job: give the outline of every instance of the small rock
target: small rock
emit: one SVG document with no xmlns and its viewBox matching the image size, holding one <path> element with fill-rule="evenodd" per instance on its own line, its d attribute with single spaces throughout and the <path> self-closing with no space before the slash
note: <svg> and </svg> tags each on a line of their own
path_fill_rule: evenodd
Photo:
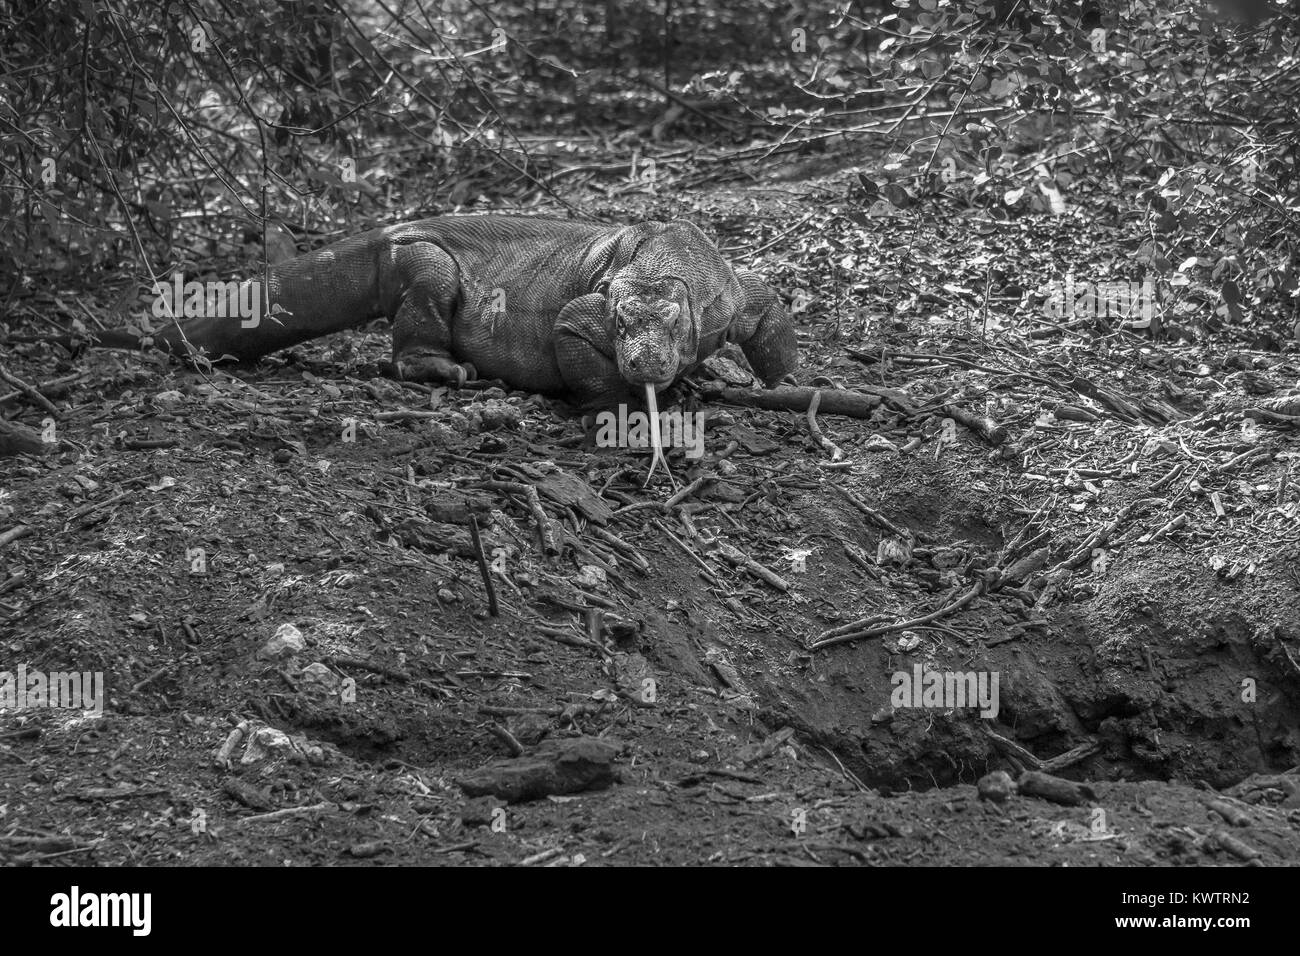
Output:
<svg viewBox="0 0 1300 956">
<path fill-rule="evenodd" d="M 463 436 L 454 429 L 441 422 L 431 420 L 428 425 L 431 442 L 438 446 L 453 444 L 460 440 Z"/>
<path fill-rule="evenodd" d="M 591 565 L 585 565 L 580 568 L 579 572 L 571 577 L 571 581 L 579 588 L 595 588 L 605 583 L 607 579 L 606 572 L 601 568 Z"/>
<path fill-rule="evenodd" d="M 555 741 L 534 756 L 496 762 L 458 779 L 457 783 L 469 797 L 494 795 L 511 804 L 545 797 L 608 788 L 615 780 L 614 758 L 622 751 L 622 744 L 612 739 L 587 736 Z"/>
<path fill-rule="evenodd" d="M 464 413 L 472 432 L 502 429 L 517 429 L 522 421 L 522 415 L 518 407 L 500 400 L 489 400 L 469 406 Z"/>
<path fill-rule="evenodd" d="M 281 754 L 292 749 L 292 744 L 288 735 L 278 729 L 267 727 L 261 727 L 249 738 L 247 746 L 240 762 L 245 765 L 259 762 L 275 755 Z"/>
<path fill-rule="evenodd" d="M 303 669 L 300 677 L 307 689 L 327 694 L 333 694 L 337 691 L 341 683 L 341 678 L 322 662 L 313 662 Z"/>
<path fill-rule="evenodd" d="M 978 781 L 977 786 L 979 797 L 983 800 L 989 800 L 996 803 L 1003 803 L 1016 793 L 1016 783 L 1006 771 L 996 771 L 985 775 Z"/>
<path fill-rule="evenodd" d="M 864 451 L 871 452 L 898 452 L 898 446 L 893 442 L 880 435 L 876 434 L 869 437 L 864 446 Z"/>
<path fill-rule="evenodd" d="M 265 726 L 256 730 L 248 739 L 246 749 L 239 763 L 247 765 L 270 759 L 281 759 L 296 763 L 304 763 L 319 766 L 329 763 L 331 756 L 337 753 L 332 747 L 314 742 L 301 735 L 291 736 L 275 728 Z"/>
<path fill-rule="evenodd" d="M 611 656 L 610 664 L 617 690 L 628 700 L 637 706 L 655 706 L 658 693 L 655 675 L 645 657 L 633 651 L 616 651 Z"/>
<path fill-rule="evenodd" d="M 272 637 L 259 651 L 258 656 L 265 659 L 276 661 L 288 659 L 303 651 L 306 646 L 305 638 L 300 630 L 291 623 L 285 623 L 280 626 Z"/>
<path fill-rule="evenodd" d="M 84 489 L 79 485 L 74 482 L 64 482 L 55 487 L 59 494 L 70 500 L 78 500 L 84 496 Z"/>
</svg>

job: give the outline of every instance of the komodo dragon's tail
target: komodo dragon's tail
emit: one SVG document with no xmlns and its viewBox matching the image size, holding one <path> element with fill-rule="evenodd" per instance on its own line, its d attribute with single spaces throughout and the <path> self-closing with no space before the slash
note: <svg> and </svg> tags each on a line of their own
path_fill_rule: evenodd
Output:
<svg viewBox="0 0 1300 956">
<path fill-rule="evenodd" d="M 269 296 L 264 293 L 262 277 L 226 285 L 215 309 L 209 301 L 206 309 L 217 313 L 172 320 L 164 309 L 154 308 L 155 317 L 161 310 L 160 329 L 147 337 L 125 330 L 95 332 L 96 344 L 103 347 L 136 349 L 150 346 L 190 360 L 198 354 L 214 362 L 226 358 L 247 363 L 281 349 L 334 332 L 354 327 L 383 314 L 380 287 L 385 265 L 376 259 L 383 254 L 383 244 L 375 241 L 377 231 L 355 236 L 270 267 Z M 167 297 L 176 316 L 183 311 L 170 286 L 160 294 Z"/>
</svg>

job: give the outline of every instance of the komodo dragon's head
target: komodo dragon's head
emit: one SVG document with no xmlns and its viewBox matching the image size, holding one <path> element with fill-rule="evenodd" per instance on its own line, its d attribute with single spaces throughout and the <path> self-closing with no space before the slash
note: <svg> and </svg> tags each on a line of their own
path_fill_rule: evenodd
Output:
<svg viewBox="0 0 1300 956">
<path fill-rule="evenodd" d="M 717 249 L 698 228 L 687 222 L 649 223 L 630 226 L 620 236 L 611 269 L 607 273 L 607 319 L 621 376 L 632 385 L 665 388 L 681 373 L 697 362 L 704 311 L 737 280 Z"/>
</svg>

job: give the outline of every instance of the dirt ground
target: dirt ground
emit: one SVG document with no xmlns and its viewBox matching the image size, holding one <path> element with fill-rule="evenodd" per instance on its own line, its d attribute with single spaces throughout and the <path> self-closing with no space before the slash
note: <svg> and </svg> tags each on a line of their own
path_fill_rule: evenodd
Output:
<svg viewBox="0 0 1300 956">
<path fill-rule="evenodd" d="M 794 169 L 781 189 L 735 185 L 697 198 L 636 194 L 619 200 L 620 217 L 679 214 L 710 223 L 722 246 L 797 297 L 804 384 L 863 391 L 879 400 L 867 419 L 820 413 L 816 422 L 850 467 L 812 439 L 804 413 L 737 406 L 689 387 L 679 393 L 707 416 L 703 459 L 669 456 L 679 485 L 712 476 L 673 507 L 664 477 L 642 490 L 647 452 L 595 446 L 590 425 L 555 402 L 482 384 L 459 391 L 392 382 L 376 375 L 388 345 L 383 323 L 279 356 L 256 369 L 188 371 L 147 356 L 10 345 L 10 372 L 46 388 L 57 409 L 58 453 L 0 463 L 0 530 L 30 529 L 0 546 L 0 668 L 103 672 L 108 694 L 102 717 L 49 709 L 0 713 L 0 862 L 24 864 L 211 864 L 1279 865 L 1300 861 L 1300 499 L 1297 431 L 1242 414 L 1300 380 L 1296 343 L 1066 328 L 1039 322 L 1042 284 L 1096 245 L 1075 217 L 1025 216 L 985 229 L 981 209 L 947 218 L 862 216 L 845 169 Z M 922 669 L 999 675 L 999 711 L 991 720 L 971 708 L 893 706 L 891 676 Z M 920 619 L 974 591 L 958 610 L 878 636 L 811 648 L 836 628 Z M 72 291 L 36 285 L 19 317 L 78 311 Z M 480 526 L 500 614 L 491 617 L 468 522 Z M 1007 434 L 1000 442 L 951 419 L 951 407 L 994 420 Z M 970 293 L 987 285 L 993 321 L 970 325 Z M 734 365 L 714 361 L 696 379 L 743 378 Z M 1142 237 L 1138 223 L 1111 248 L 1115 263 Z"/>
</svg>

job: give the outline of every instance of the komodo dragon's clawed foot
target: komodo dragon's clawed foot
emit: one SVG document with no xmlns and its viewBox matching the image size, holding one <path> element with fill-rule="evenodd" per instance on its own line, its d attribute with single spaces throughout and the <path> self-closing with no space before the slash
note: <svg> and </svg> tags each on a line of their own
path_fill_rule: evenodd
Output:
<svg viewBox="0 0 1300 956">
<path fill-rule="evenodd" d="M 397 378 L 405 381 L 454 385 L 458 388 L 463 387 L 466 382 L 477 378 L 477 371 L 471 363 L 457 363 L 445 354 L 429 352 L 407 352 L 400 356 L 395 356 L 393 364 Z"/>
</svg>

